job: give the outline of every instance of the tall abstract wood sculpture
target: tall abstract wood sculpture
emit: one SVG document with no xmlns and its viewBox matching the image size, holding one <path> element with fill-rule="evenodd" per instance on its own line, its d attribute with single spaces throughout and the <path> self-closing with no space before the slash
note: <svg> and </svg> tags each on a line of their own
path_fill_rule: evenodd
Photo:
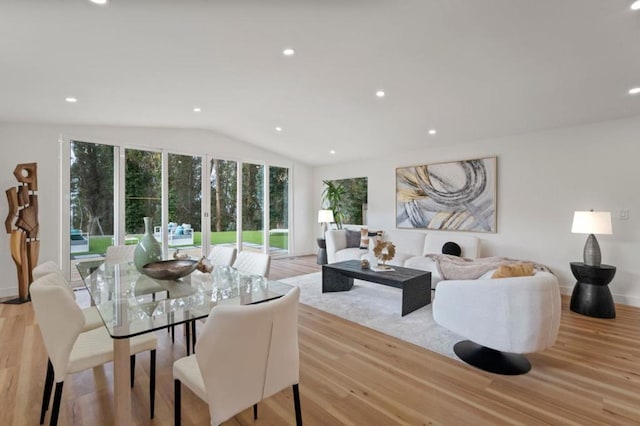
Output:
<svg viewBox="0 0 640 426">
<path fill-rule="evenodd" d="M 19 298 L 10 302 L 17 303 L 22 303 L 29 300 L 29 286 L 32 281 L 32 271 L 38 261 L 39 249 L 38 233 L 39 229 L 38 216 L 37 175 L 37 163 L 26 163 L 17 165 L 13 173 L 19 183 L 18 187 L 13 187 L 6 190 L 9 207 L 9 211 L 5 223 L 6 232 L 10 235 L 10 252 L 17 269 Z"/>
</svg>

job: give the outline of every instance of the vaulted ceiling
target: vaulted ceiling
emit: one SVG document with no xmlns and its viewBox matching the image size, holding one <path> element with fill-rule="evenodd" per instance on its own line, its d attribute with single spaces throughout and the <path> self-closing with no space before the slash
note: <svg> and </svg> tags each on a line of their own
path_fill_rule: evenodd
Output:
<svg viewBox="0 0 640 426">
<path fill-rule="evenodd" d="M 84 0 L 1 0 L 0 9 L 0 121 L 195 128 L 214 130 L 314 165 L 345 161 L 399 150 L 442 145 L 640 115 L 640 95 L 627 94 L 631 88 L 640 86 L 640 11 L 630 10 L 631 0 L 113 0 L 101 7 Z M 283 56 L 284 48 L 293 48 L 295 55 Z M 77 103 L 65 103 L 65 97 L 77 97 Z M 382 89 L 384 97 L 375 96 Z"/>
</svg>

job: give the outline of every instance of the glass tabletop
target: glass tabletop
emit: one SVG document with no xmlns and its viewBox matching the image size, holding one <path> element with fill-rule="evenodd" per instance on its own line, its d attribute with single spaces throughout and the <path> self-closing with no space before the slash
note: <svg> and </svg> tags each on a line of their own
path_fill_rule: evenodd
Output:
<svg viewBox="0 0 640 426">
<path fill-rule="evenodd" d="M 196 319 L 206 318 L 213 307 L 219 305 L 241 305 L 258 303 L 277 298 L 288 292 L 293 287 L 276 281 L 269 281 L 260 276 L 244 274 L 231 267 L 216 267 L 212 273 L 203 273 L 197 270 L 182 279 L 170 281 L 154 279 L 138 272 L 133 262 L 111 263 L 99 260 L 77 263 L 77 268 L 96 308 L 101 316 L 110 335 L 114 338 L 126 338 Z"/>
</svg>

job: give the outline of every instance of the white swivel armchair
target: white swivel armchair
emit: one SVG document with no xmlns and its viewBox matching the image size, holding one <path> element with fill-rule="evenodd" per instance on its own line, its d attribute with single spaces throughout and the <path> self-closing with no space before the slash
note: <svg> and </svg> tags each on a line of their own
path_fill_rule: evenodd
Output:
<svg viewBox="0 0 640 426">
<path fill-rule="evenodd" d="M 197 396 L 208 404 L 212 425 L 217 425 L 253 405 L 255 418 L 257 418 L 257 403 L 290 386 L 293 387 L 294 402 L 297 426 L 302 426 L 302 420 L 298 385 L 299 381 L 299 355 L 297 323 L 299 288 L 295 287 L 281 298 L 261 304 L 242 306 L 217 306 L 213 308 L 206 322 L 196 348 L 196 354 L 178 360 L 174 363 L 173 372 L 175 388 L 175 424 L 179 426 L 181 415 L 181 384 L 185 385 Z"/>
<path fill-rule="evenodd" d="M 268 278 L 270 267 L 270 262 L 271 258 L 270 255 L 262 253 L 245 251 L 240 251 L 232 266 L 239 271 L 248 274 L 264 276 Z"/>
<path fill-rule="evenodd" d="M 555 342 L 559 329 L 561 310 L 561 303 L 558 282 L 553 274 L 546 272 L 537 272 L 532 276 L 493 279 L 459 280 L 442 281 L 437 285 L 433 306 L 433 317 L 437 323 L 469 340 L 458 342 L 454 347 L 454 353 L 464 361 L 478 368 L 498 374 L 514 375 L 527 373 L 531 367 L 530 363 L 523 354 L 541 351 L 552 346 Z"/>
<path fill-rule="evenodd" d="M 84 332 L 84 317 L 67 288 L 69 284 L 57 273 L 50 273 L 33 282 L 30 289 L 35 314 L 49 359 L 48 363 L 41 411 L 40 424 L 43 424 L 48 407 L 54 380 L 56 384 L 53 407 L 50 420 L 50 425 L 56 425 L 60 407 L 63 385 L 66 375 L 96 367 L 111 361 L 113 357 L 113 341 L 104 327 Z M 131 355 L 149 350 L 151 351 L 150 384 L 150 403 L 151 419 L 154 415 L 155 369 L 155 354 L 157 339 L 153 334 L 144 334 L 130 339 Z"/>
</svg>

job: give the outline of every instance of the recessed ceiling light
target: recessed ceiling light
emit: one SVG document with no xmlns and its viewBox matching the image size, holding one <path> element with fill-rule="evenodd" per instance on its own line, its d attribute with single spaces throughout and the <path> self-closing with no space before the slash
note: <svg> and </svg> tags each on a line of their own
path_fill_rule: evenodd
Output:
<svg viewBox="0 0 640 426">
<path fill-rule="evenodd" d="M 631 9 L 634 10 L 640 10 L 640 0 L 636 0 L 633 4 L 632 2 Z"/>
<path fill-rule="evenodd" d="M 431 129 L 427 132 L 431 135 L 434 135 L 438 132 L 434 129 Z"/>
<path fill-rule="evenodd" d="M 275 129 L 277 132 L 281 132 L 283 130 L 282 127 L 278 126 L 276 126 Z"/>
<path fill-rule="evenodd" d="M 631 89 L 630 89 L 628 93 L 632 95 L 639 94 L 640 92 L 640 87 L 636 87 Z"/>
<path fill-rule="evenodd" d="M 330 150 L 329 153 L 333 155 L 337 152 L 334 150 Z"/>
<path fill-rule="evenodd" d="M 65 100 L 66 102 L 71 103 L 75 103 L 77 102 L 77 98 L 73 97 L 66 97 Z"/>
<path fill-rule="evenodd" d="M 200 112 L 202 111 L 201 108 L 197 107 L 194 107 L 193 110 L 193 112 Z"/>
<path fill-rule="evenodd" d="M 383 98 L 385 96 L 385 92 L 383 90 L 379 90 L 376 92 L 376 96 L 379 98 Z"/>
<path fill-rule="evenodd" d="M 283 50 L 283 55 L 288 56 L 293 56 L 295 53 L 294 49 L 290 48 L 287 48 Z"/>
<path fill-rule="evenodd" d="M 89 1 L 97 5 L 106 5 L 108 2 L 108 0 L 91 0 Z"/>
</svg>

